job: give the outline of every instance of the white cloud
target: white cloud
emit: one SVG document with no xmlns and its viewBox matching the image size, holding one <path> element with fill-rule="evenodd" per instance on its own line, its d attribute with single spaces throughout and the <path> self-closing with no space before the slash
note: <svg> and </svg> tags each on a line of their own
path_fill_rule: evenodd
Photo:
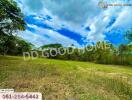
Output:
<svg viewBox="0 0 132 100">
<path fill-rule="evenodd" d="M 94 41 L 95 42 L 104 40 L 105 36 L 104 32 L 107 31 L 112 30 L 110 29 L 118 27 L 122 27 L 125 29 L 132 27 L 132 19 L 131 21 L 132 15 L 132 11 L 131 7 L 110 7 L 107 9 L 100 9 L 97 5 L 99 1 L 97 0 L 51 0 L 33 0 L 35 1 L 29 0 L 17 0 L 15 1 L 19 1 L 19 5 L 20 5 L 25 14 L 25 15 L 29 15 L 34 14 L 37 16 L 36 19 L 42 21 L 42 23 L 44 23 L 52 27 L 56 30 L 63 28 L 66 28 L 79 34 L 83 36 L 83 37 L 87 37 L 87 39 L 93 42 Z M 63 45 L 74 44 L 79 45 L 77 42 L 67 37 L 65 37 L 56 32 L 46 29 L 41 28 L 36 26 L 30 26 L 36 29 L 37 31 L 35 34 L 37 35 L 38 41 L 42 42 L 46 41 L 46 43 L 50 43 L 57 42 L 65 44 Z M 109 23 L 111 19 L 111 17 L 115 17 L 116 18 L 116 22 L 109 28 L 106 28 L 106 27 Z M 43 19 L 47 14 L 53 18 L 49 21 L 49 20 L 44 21 Z M 83 28 L 86 27 L 89 26 L 91 30 L 92 31 L 88 32 Z M 44 34 L 49 36 L 50 37 L 49 39 L 42 37 Z M 30 32 L 25 31 L 28 35 Z M 114 2 L 114 0 L 113 1 L 111 0 L 111 2 Z M 33 34 L 34 33 L 30 34 L 34 36 Z M 83 25 L 84 27 L 81 26 Z"/>
<path fill-rule="evenodd" d="M 51 13 L 57 16 L 62 20 L 70 22 L 72 22 L 82 24 L 86 22 L 84 21 L 86 21 L 88 17 L 92 17 L 99 13 L 100 9 L 99 11 L 97 4 L 98 4 L 98 1 L 94 0 L 88 0 L 90 1 L 84 0 L 46 0 L 42 3 L 44 3 L 44 7 L 48 9 Z"/>
<path fill-rule="evenodd" d="M 34 25 L 27 25 L 35 29 L 36 31 L 35 33 L 31 32 L 26 30 L 27 31 L 18 34 L 18 35 L 34 44 L 37 46 L 42 46 L 40 45 L 55 43 L 59 43 L 65 46 L 69 46 L 69 45 L 73 44 L 78 47 L 80 47 L 80 45 L 76 42 L 78 41 L 73 40 L 58 33 L 54 31 L 48 29 L 44 29 Z"/>
<path fill-rule="evenodd" d="M 86 22 L 89 17 L 89 20 L 94 16 L 99 14 L 100 12 L 100 10 L 97 5 L 98 3 L 98 1 L 94 0 L 88 0 L 90 1 L 84 0 L 51 0 L 36 0 L 33 2 L 30 0 L 15 0 L 17 1 L 21 1 L 22 5 L 23 5 L 22 8 L 24 11 L 25 15 L 35 14 L 36 15 L 40 17 L 42 17 L 46 15 L 52 16 L 53 17 L 52 21 L 46 21 L 46 23 L 57 29 L 64 27 L 65 27 L 83 36 L 86 36 L 87 34 L 87 33 L 82 26 L 83 24 L 84 26 Z M 42 6 L 43 4 L 43 8 Z M 37 8 L 37 12 L 36 10 Z M 39 7 L 40 6 L 42 7 Z"/>
<path fill-rule="evenodd" d="M 89 25 L 90 25 L 91 30 L 89 33 L 88 32 L 87 39 L 93 42 L 102 41 L 105 39 L 105 35 L 104 32 L 110 31 L 112 29 L 117 27 L 120 28 L 128 29 L 129 26 L 129 28 L 132 27 L 132 20 L 131 22 L 132 14 L 131 16 L 132 11 L 130 7 L 126 8 L 116 7 L 118 8 L 114 7 L 111 7 L 103 11 L 97 16 L 96 16 L 91 20 L 93 21 L 89 21 L 88 24 Z M 115 17 L 116 19 L 115 23 L 112 26 L 108 28 L 106 28 L 109 23 L 110 22 L 112 17 Z"/>
<path fill-rule="evenodd" d="M 121 10 L 123 11 L 120 12 L 118 17 L 116 21 L 112 26 L 111 28 L 116 27 L 126 28 L 127 29 L 132 28 L 132 8 L 131 7 L 127 7 Z"/>
</svg>

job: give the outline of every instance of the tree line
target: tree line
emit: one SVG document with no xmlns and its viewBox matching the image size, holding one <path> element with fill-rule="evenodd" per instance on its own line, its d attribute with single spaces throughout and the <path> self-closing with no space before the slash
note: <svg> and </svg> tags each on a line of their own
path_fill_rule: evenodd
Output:
<svg viewBox="0 0 132 100">
<path fill-rule="evenodd" d="M 132 44 L 121 44 L 121 45 L 117 47 L 110 43 L 103 41 L 101 42 L 97 42 L 97 43 L 93 45 L 89 45 L 85 47 L 81 48 L 77 48 L 73 46 L 69 47 L 64 47 L 60 44 L 55 44 L 45 45 L 41 47 L 41 50 L 38 50 L 39 54 L 39 57 L 46 57 L 52 59 L 70 60 L 77 61 L 82 61 L 98 63 L 103 64 L 107 64 L 124 65 L 132 65 Z M 45 50 L 44 51 L 44 52 L 41 51 Z M 46 56 L 43 56 L 44 55 Z"/>
</svg>

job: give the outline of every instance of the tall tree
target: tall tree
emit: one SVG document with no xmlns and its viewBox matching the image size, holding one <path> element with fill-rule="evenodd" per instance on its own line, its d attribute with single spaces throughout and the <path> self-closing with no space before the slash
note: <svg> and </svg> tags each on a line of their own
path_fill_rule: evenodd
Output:
<svg viewBox="0 0 132 100">
<path fill-rule="evenodd" d="M 25 30 L 25 25 L 26 25 L 23 19 L 23 14 L 21 13 L 21 9 L 17 6 L 16 2 L 15 2 L 12 0 L 0 0 L 0 34 L 7 34 L 11 35 L 12 33 L 18 30 Z"/>
<path fill-rule="evenodd" d="M 15 45 L 13 45 L 15 42 L 15 37 L 13 36 L 13 32 L 14 33 L 20 30 L 22 31 L 25 30 L 26 23 L 25 23 L 23 19 L 23 15 L 20 8 L 17 6 L 16 2 L 15 2 L 12 0 L 0 0 L 0 51 L 4 54 L 5 54 L 9 51 L 7 50 L 14 48 L 13 46 Z"/>
</svg>

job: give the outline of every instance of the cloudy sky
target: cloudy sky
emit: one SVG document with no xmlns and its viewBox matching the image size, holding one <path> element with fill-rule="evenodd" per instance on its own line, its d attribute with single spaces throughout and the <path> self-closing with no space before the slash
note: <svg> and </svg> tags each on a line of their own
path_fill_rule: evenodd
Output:
<svg viewBox="0 0 132 100">
<path fill-rule="evenodd" d="M 36 46 L 40 46 L 45 44 L 56 43 L 60 43 L 64 45 L 64 46 L 68 46 L 72 44 L 79 47 L 90 44 L 91 43 L 95 43 L 98 41 L 108 41 L 116 45 L 118 45 L 122 43 L 127 43 L 127 42 L 124 37 L 124 33 L 129 29 L 132 28 L 132 6 L 109 7 L 105 9 L 99 8 L 98 4 L 100 0 L 15 0 L 21 8 L 25 16 L 24 20 L 26 21 L 27 25 L 26 30 L 23 32 L 19 32 L 19 36 L 36 45 Z M 106 0 L 108 4 L 109 3 L 132 3 L 132 0 Z"/>
</svg>

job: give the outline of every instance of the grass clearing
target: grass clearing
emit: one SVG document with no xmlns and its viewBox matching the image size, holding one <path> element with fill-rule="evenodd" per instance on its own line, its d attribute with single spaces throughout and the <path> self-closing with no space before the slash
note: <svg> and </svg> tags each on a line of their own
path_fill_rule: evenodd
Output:
<svg viewBox="0 0 132 100">
<path fill-rule="evenodd" d="M 38 59 L 28 61 L 24 61 L 22 57 L 0 56 L 0 88 L 13 88 L 17 91 L 30 91 L 35 92 L 37 91 L 42 92 L 43 96 L 43 100 L 131 100 L 132 96 L 132 67 L 127 66 L 107 65 L 96 64 L 87 62 L 66 61 L 54 60 L 40 58 Z"/>
</svg>

